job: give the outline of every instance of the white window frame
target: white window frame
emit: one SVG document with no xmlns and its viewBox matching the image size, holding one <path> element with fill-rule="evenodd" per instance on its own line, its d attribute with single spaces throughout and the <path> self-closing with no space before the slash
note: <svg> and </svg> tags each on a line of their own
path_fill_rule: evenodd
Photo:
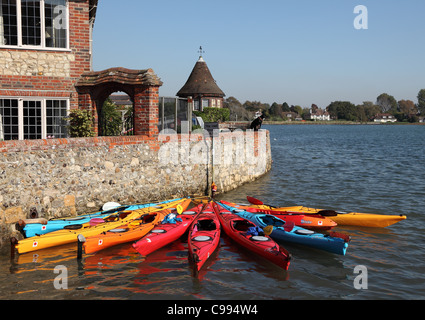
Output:
<svg viewBox="0 0 425 320">
<path fill-rule="evenodd" d="M 45 14 L 45 0 L 40 0 L 40 5 L 41 37 L 41 46 L 27 45 L 22 44 L 22 11 L 21 0 L 16 0 L 17 22 L 17 45 L 0 45 L 0 48 L 23 49 L 39 50 L 60 51 L 70 51 L 70 46 L 69 13 L 69 2 L 70 1 L 66 0 L 66 26 L 65 24 L 66 32 L 66 48 L 55 48 L 46 46 L 46 37 Z"/>
<path fill-rule="evenodd" d="M 25 140 L 24 137 L 24 101 L 41 101 L 41 131 L 42 135 L 41 139 L 47 139 L 47 120 L 46 103 L 48 100 L 61 101 L 66 101 L 66 105 L 67 115 L 70 111 L 70 99 L 65 98 L 49 97 L 16 97 L 0 96 L 0 99 L 4 99 L 17 100 L 18 102 L 18 129 L 19 127 L 18 136 L 18 140 Z"/>
</svg>

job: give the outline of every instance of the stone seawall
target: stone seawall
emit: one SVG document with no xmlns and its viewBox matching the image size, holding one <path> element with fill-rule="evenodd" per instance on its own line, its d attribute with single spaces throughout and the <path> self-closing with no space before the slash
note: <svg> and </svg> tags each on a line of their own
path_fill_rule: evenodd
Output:
<svg viewBox="0 0 425 320">
<path fill-rule="evenodd" d="M 15 224 L 19 219 L 29 218 L 30 212 L 36 210 L 39 217 L 52 218 L 70 216 L 97 211 L 106 202 L 114 201 L 123 204 L 138 203 L 184 196 L 205 195 L 214 178 L 220 192 L 226 192 L 263 175 L 271 169 L 271 151 L 268 131 L 262 130 L 258 133 L 237 131 L 232 133 L 222 133 L 216 138 L 204 138 L 203 134 L 179 135 L 174 133 L 162 134 L 154 138 L 143 136 L 81 138 L 65 139 L 10 141 L 0 142 L 0 207 L 1 237 L 0 245 L 8 244 L 8 240 L 11 235 L 16 235 Z"/>
</svg>

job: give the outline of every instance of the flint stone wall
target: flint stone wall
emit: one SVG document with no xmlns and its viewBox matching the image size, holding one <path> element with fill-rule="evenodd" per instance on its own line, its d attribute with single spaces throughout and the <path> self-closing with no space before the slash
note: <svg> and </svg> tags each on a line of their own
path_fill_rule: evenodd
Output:
<svg viewBox="0 0 425 320">
<path fill-rule="evenodd" d="M 212 174 L 220 192 L 226 192 L 263 175 L 271 169 L 271 154 L 268 130 L 247 135 L 243 132 L 223 133 L 212 142 L 211 138 L 203 139 L 201 135 L 184 135 L 170 134 L 152 138 L 146 136 L 106 137 L 42 140 L 8 141 L 0 142 L 0 200 L 1 246 L 8 245 L 9 237 L 18 235 L 14 225 L 18 220 L 29 218 L 31 210 L 37 210 L 39 216 L 47 219 L 70 216 L 98 211 L 104 203 L 114 201 L 123 204 L 142 203 L 185 196 L 204 195 L 212 181 Z M 214 154 L 214 166 L 211 165 Z"/>
</svg>

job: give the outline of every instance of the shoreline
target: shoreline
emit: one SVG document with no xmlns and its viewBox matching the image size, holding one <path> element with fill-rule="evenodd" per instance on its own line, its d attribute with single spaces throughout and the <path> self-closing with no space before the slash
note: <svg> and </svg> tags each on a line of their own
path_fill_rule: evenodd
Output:
<svg viewBox="0 0 425 320">
<path fill-rule="evenodd" d="M 402 122 L 388 123 L 366 122 L 342 121 L 285 121 L 264 121 L 262 125 L 390 125 L 394 126 L 403 125 L 425 125 L 425 123 L 418 123 L 420 122 L 412 123 Z M 227 121 L 223 123 L 225 123 L 234 126 L 238 125 L 243 126 L 249 126 L 251 122 L 249 121 Z"/>
</svg>

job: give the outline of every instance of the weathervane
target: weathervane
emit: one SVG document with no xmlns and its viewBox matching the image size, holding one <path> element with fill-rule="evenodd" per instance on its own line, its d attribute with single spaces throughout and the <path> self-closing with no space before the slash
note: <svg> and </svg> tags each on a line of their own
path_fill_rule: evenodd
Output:
<svg viewBox="0 0 425 320">
<path fill-rule="evenodd" d="M 203 53 L 205 53 L 205 50 L 204 52 L 201 45 L 198 52 L 200 54 L 200 58 L 201 58 Z"/>
</svg>

